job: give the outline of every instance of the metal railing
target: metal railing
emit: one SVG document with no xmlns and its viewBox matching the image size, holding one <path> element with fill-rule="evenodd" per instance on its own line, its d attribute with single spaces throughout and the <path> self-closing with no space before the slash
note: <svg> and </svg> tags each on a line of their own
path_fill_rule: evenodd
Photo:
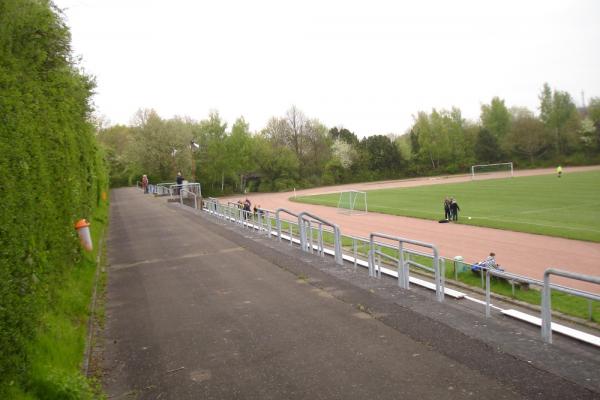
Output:
<svg viewBox="0 0 600 400">
<path fill-rule="evenodd" d="M 264 230 L 269 238 L 271 238 L 273 233 L 272 216 L 275 213 L 271 210 L 261 208 L 257 208 L 255 215 L 257 216 L 257 220 L 260 230 Z"/>
<path fill-rule="evenodd" d="M 276 224 L 278 236 L 278 241 L 282 242 L 281 241 L 282 235 L 282 228 L 280 215 L 282 212 L 287 214 L 293 217 L 298 218 L 298 214 L 286 209 L 282 208 L 278 208 L 275 212 L 276 220 Z M 288 224 L 289 230 L 289 236 L 290 246 L 293 246 L 293 222 L 285 220 Z"/>
<path fill-rule="evenodd" d="M 204 203 L 205 208 L 219 218 L 232 222 L 240 223 L 246 228 L 261 232 L 265 232 L 270 236 L 277 236 L 279 241 L 289 239 L 290 246 L 297 242 L 304 251 L 314 253 L 315 249 L 319 255 L 329 254 L 334 256 L 336 263 L 342 264 L 344 258 L 354 262 L 355 269 L 358 263 L 368 266 L 370 276 L 380 276 L 386 259 L 390 261 L 387 265 L 397 265 L 398 286 L 408 288 L 410 280 L 410 268 L 414 267 L 434 273 L 436 297 L 441 303 L 444 299 L 445 281 L 445 258 L 440 256 L 435 245 L 392 236 L 381 233 L 372 233 L 368 239 L 342 234 L 338 226 L 307 212 L 295 213 L 282 207 L 274 211 L 263 209 L 256 213 L 241 210 L 237 203 L 220 204 L 217 199 L 209 198 Z M 491 316 L 491 286 L 490 279 L 493 275 L 503 279 L 512 284 L 519 283 L 543 287 L 542 310 L 542 339 L 551 344 L 551 315 L 550 290 L 555 290 L 588 299 L 589 302 L 600 301 L 599 295 L 560 285 L 549 283 L 549 275 L 553 274 L 600 284 L 600 277 L 589 276 L 552 269 L 546 271 L 543 281 L 495 269 L 490 269 L 480 266 L 486 299 L 485 304 L 487 317 Z M 325 234 L 330 234 L 329 243 L 333 243 L 333 248 L 325 248 Z M 297 222 L 282 219 L 280 214 L 287 214 L 296 218 Z M 432 251 L 424 252 L 412 248 L 408 248 L 404 245 L 424 247 Z M 374 240 L 375 238 L 397 241 L 397 245 Z M 430 259 L 432 267 L 423 264 L 422 257 Z M 287 239 L 283 227 L 283 222 L 287 223 L 289 232 Z M 346 245 L 346 257 L 344 253 L 343 241 L 352 245 Z M 273 213 L 275 221 L 275 231 L 273 231 Z M 294 229 L 300 234 L 294 238 Z M 469 269 L 472 264 L 465 262 Z M 389 268 L 385 273 L 392 274 Z"/>
<path fill-rule="evenodd" d="M 312 228 L 312 221 L 316 222 L 319 228 L 318 247 L 320 254 L 324 256 L 323 235 L 323 225 L 329 226 L 333 229 L 334 241 L 334 259 L 337 264 L 342 265 L 343 263 L 342 247 L 341 242 L 341 232 L 339 226 L 308 212 L 304 211 L 298 214 L 298 223 L 300 230 L 300 245 L 303 251 L 308 251 L 312 252 L 314 247 L 312 241 L 313 241 Z M 307 227 L 311 228 L 310 243 L 307 239 Z"/>
<path fill-rule="evenodd" d="M 182 190 L 186 190 L 194 193 L 199 196 L 201 196 L 201 187 L 200 183 L 192 182 L 188 182 L 190 183 L 176 184 L 170 184 L 168 187 L 168 193 L 170 196 L 174 196 L 179 195 L 180 191 Z"/>
<path fill-rule="evenodd" d="M 436 291 L 436 297 L 439 302 L 444 302 L 444 272 L 441 267 L 439 257 L 439 253 L 435 245 L 380 233 L 371 233 L 369 240 L 370 244 L 369 255 L 369 275 L 373 277 L 381 277 L 381 256 L 397 263 L 398 285 L 405 289 L 409 289 L 410 275 L 409 266 L 412 266 L 430 271 L 433 269 L 410 259 L 405 259 L 405 250 L 404 245 L 409 244 L 415 246 L 428 248 L 432 250 L 433 254 L 433 268 Z M 381 245 L 378 251 L 375 245 L 374 237 L 390 240 L 398 243 L 398 259 L 381 251 Z M 374 262 L 376 254 L 378 257 L 378 263 Z"/>
<path fill-rule="evenodd" d="M 541 331 L 542 340 L 547 343 L 552 343 L 552 331 L 551 326 L 552 322 L 551 307 L 551 289 L 563 291 L 562 289 L 554 287 L 550 284 L 550 275 L 554 275 L 577 280 L 598 284 L 600 284 L 600 277 L 581 274 L 571 272 L 552 268 L 548 268 L 544 273 L 544 283 L 542 292 Z M 579 296 L 585 297 L 591 300 L 595 300 L 600 301 L 600 296 L 590 293 L 584 292 L 580 292 Z M 571 290 L 570 294 L 574 294 Z"/>
<path fill-rule="evenodd" d="M 176 184 L 173 182 L 162 182 L 164 183 L 159 183 L 154 185 L 154 189 L 153 193 L 160 196 L 166 195 L 170 195 L 171 191 L 170 193 L 169 186 Z"/>
<path fill-rule="evenodd" d="M 198 208 L 197 203 L 197 199 L 198 195 L 194 192 L 190 191 L 186 189 L 181 189 L 179 193 L 180 204 L 183 205 L 183 195 L 185 194 L 189 195 L 186 197 L 193 197 L 194 201 L 194 209 L 196 209 Z"/>
</svg>

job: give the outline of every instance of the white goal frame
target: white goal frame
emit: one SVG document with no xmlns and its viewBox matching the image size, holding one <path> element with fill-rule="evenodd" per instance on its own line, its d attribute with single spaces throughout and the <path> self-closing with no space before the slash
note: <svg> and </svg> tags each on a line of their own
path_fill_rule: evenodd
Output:
<svg viewBox="0 0 600 400">
<path fill-rule="evenodd" d="M 355 215 L 363 215 L 368 213 L 367 193 L 363 191 L 350 190 L 340 192 L 340 195 L 338 199 L 337 209 L 338 213 L 344 214 Z M 364 210 L 356 210 L 357 200 L 360 196 L 364 196 Z M 342 200 L 345 200 L 344 195 L 348 196 L 348 202 L 349 208 L 343 207 Z"/>
<path fill-rule="evenodd" d="M 485 164 L 475 165 L 471 166 L 471 180 L 475 180 L 475 170 L 480 167 L 489 167 L 500 166 L 505 165 L 509 167 L 510 173 L 510 178 L 514 177 L 514 173 L 513 164 L 512 162 L 509 162 L 505 163 Z M 496 171 L 491 171 L 487 173 L 493 173 L 504 172 L 500 170 Z"/>
</svg>

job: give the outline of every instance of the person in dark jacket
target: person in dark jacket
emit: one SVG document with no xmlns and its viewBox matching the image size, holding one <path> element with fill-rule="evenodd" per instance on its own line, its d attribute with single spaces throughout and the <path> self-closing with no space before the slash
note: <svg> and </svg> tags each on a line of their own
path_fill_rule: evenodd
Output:
<svg viewBox="0 0 600 400">
<path fill-rule="evenodd" d="M 179 194 L 183 183 L 184 179 L 180 171 L 177 173 L 176 182 L 177 185 L 176 190 L 176 194 Z"/>
<path fill-rule="evenodd" d="M 450 209 L 451 204 L 450 199 L 447 197 L 446 197 L 443 204 L 444 204 L 445 219 L 448 220 L 450 220 L 451 216 L 451 207 Z"/>
<path fill-rule="evenodd" d="M 460 208 L 456 200 L 452 198 L 451 200 L 450 209 L 451 213 L 451 217 L 453 221 L 457 221 L 458 219 L 458 213 L 460 210 Z"/>
</svg>

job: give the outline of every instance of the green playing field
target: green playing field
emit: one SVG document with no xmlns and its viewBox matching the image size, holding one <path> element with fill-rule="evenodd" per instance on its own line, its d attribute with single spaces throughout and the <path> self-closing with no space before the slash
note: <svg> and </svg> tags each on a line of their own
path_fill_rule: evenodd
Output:
<svg viewBox="0 0 600 400">
<path fill-rule="evenodd" d="M 442 184 L 417 187 L 368 191 L 368 211 L 436 220 L 444 219 L 443 199 L 447 196 L 454 197 L 460 206 L 459 223 L 583 240 L 600 242 L 600 171 L 565 174 L 561 179 L 551 175 L 484 180 L 453 184 Z M 339 193 L 322 195 L 299 197 L 291 200 L 307 203 L 337 207 Z"/>
</svg>

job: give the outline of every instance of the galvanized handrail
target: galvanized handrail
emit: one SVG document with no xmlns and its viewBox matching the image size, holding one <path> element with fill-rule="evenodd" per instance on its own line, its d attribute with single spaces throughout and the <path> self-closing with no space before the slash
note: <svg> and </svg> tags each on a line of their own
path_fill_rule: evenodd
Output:
<svg viewBox="0 0 600 400">
<path fill-rule="evenodd" d="M 273 211 L 268 209 L 258 208 L 257 207 L 257 212 L 258 222 L 261 229 L 263 228 L 263 220 L 262 215 L 266 216 L 265 225 L 268 225 L 264 228 L 267 232 L 267 234 L 270 239 L 272 235 L 271 213 L 272 215 Z"/>
<path fill-rule="evenodd" d="M 192 195 L 194 199 L 194 209 L 197 209 L 197 194 L 191 191 L 189 191 L 185 189 L 181 189 L 180 192 L 179 196 L 180 200 L 180 204 L 183 205 L 183 194 L 184 192 Z"/>
<path fill-rule="evenodd" d="M 279 208 L 275 210 L 276 221 L 278 236 L 278 241 L 281 241 L 282 234 L 281 231 L 281 224 L 280 213 L 283 212 L 288 214 L 294 217 L 298 218 L 298 214 L 295 213 L 287 209 L 283 208 Z M 292 239 L 292 228 L 290 224 L 290 244 L 291 246 L 293 242 Z"/>
<path fill-rule="evenodd" d="M 375 254 L 381 255 L 393 259 L 398 262 L 398 285 L 405 289 L 409 289 L 409 265 L 413 265 L 418 267 L 422 267 L 422 265 L 409 260 L 407 261 L 404 260 L 404 243 L 431 249 L 433 253 L 433 266 L 435 277 L 436 293 L 436 297 L 439 302 L 443 302 L 444 298 L 444 277 L 440 267 L 439 258 L 439 253 L 435 245 L 427 243 L 404 238 L 381 233 L 370 233 L 370 239 L 369 262 L 369 276 L 376 276 L 376 267 L 374 258 Z M 396 259 L 382 252 L 375 249 L 375 237 L 399 242 L 398 245 L 399 258 Z"/>
<path fill-rule="evenodd" d="M 502 278 L 509 280 L 514 280 L 514 279 L 531 284 L 535 284 L 535 280 L 493 268 L 489 268 L 485 266 L 480 266 L 483 276 L 483 271 L 485 271 L 485 296 L 486 300 L 485 313 L 488 318 L 491 316 L 490 306 L 491 300 L 491 292 L 490 275 L 496 276 Z"/>
<path fill-rule="evenodd" d="M 169 195 L 172 196 L 178 193 L 180 190 L 185 189 L 190 190 L 198 194 L 199 195 L 201 195 L 201 187 L 200 183 L 194 182 L 187 182 L 189 183 L 181 184 L 170 184 L 168 187 Z"/>
<path fill-rule="evenodd" d="M 334 254 L 335 262 L 339 265 L 343 265 L 343 258 L 341 242 L 341 232 L 339 226 L 306 211 L 304 211 L 298 214 L 298 223 L 300 230 L 300 243 L 303 251 L 308 251 L 308 245 L 306 231 L 306 223 L 311 221 L 306 219 L 306 216 L 324 225 L 330 226 L 334 232 Z M 310 250 L 312 251 L 313 247 L 312 242 L 312 232 L 311 237 Z M 322 244 L 322 228 L 320 228 L 321 235 L 320 236 L 321 246 Z M 321 248 L 321 253 L 325 254 L 322 247 Z"/>
<path fill-rule="evenodd" d="M 576 273 L 553 268 L 547 268 L 544 273 L 544 284 L 542 292 L 541 332 L 542 340 L 547 343 L 552 343 L 552 335 L 551 322 L 552 318 L 551 311 L 551 294 L 550 275 L 554 275 L 592 283 L 600 284 L 600 276 L 593 276 Z M 595 300 L 600 301 L 600 296 L 590 293 L 586 293 L 585 297 L 591 300 Z"/>
</svg>

